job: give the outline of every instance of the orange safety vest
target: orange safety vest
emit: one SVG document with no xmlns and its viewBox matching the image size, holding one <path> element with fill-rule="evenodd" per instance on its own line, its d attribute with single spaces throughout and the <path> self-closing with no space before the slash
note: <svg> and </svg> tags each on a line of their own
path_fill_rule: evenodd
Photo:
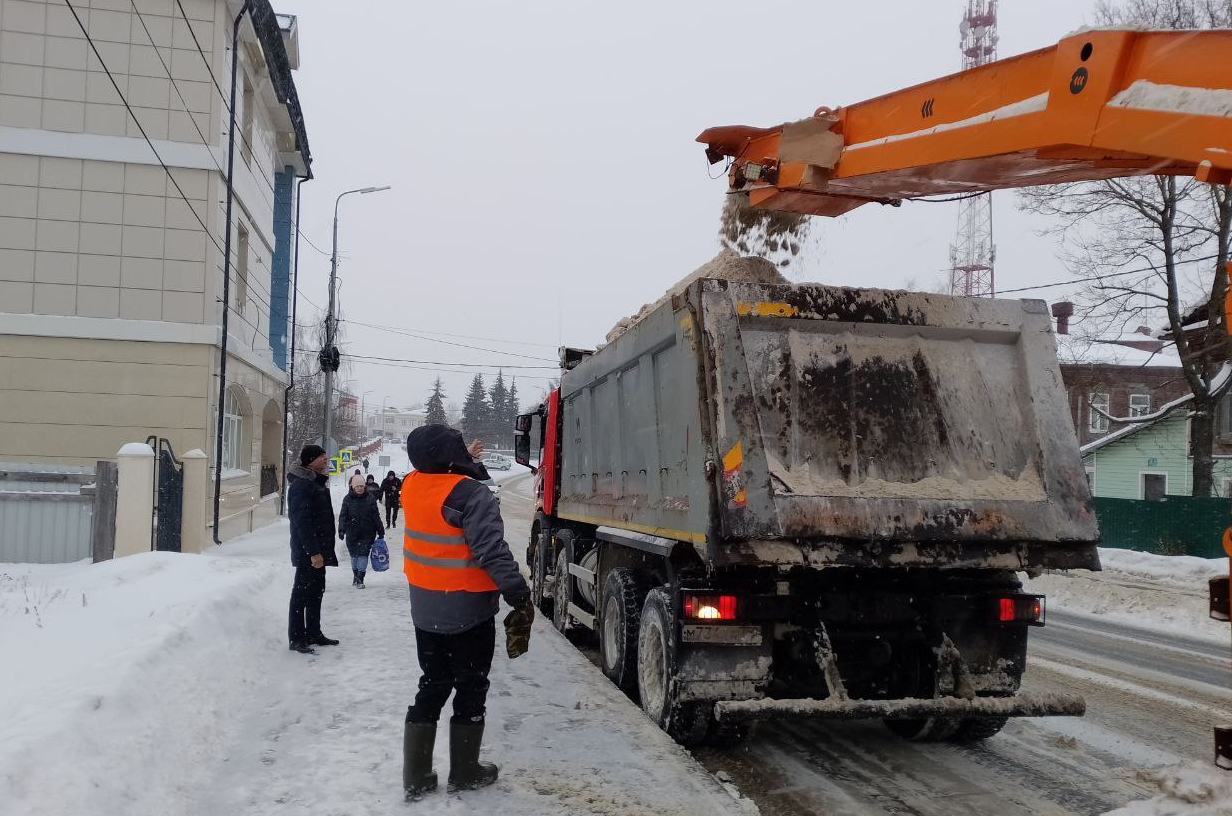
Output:
<svg viewBox="0 0 1232 816">
<path fill-rule="evenodd" d="M 452 490 L 465 476 L 454 474 L 426 474 L 415 471 L 404 479 L 401 491 L 401 502 L 404 513 L 404 572 L 409 584 L 424 589 L 442 591 L 487 592 L 499 589 L 488 574 L 473 558 L 473 554 L 465 539 L 463 529 L 446 523 L 442 515 L 443 505 Z"/>
</svg>

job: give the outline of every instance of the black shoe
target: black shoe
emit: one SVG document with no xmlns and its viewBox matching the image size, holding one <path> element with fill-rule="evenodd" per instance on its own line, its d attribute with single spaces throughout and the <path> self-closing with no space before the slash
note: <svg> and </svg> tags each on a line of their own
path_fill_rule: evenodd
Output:
<svg viewBox="0 0 1232 816">
<path fill-rule="evenodd" d="M 438 785 L 437 775 L 432 768 L 433 751 L 437 724 L 433 723 L 414 723 L 406 722 L 404 734 L 404 757 L 403 778 L 406 801 L 415 801 L 425 794 L 434 791 Z"/>
<path fill-rule="evenodd" d="M 484 727 L 484 721 L 474 723 L 470 722 L 460 723 L 450 722 L 450 771 L 447 789 L 451 793 L 461 790 L 473 790 L 490 785 L 498 779 L 498 768 L 494 764 L 478 761 Z"/>
<path fill-rule="evenodd" d="M 365 579 L 366 571 L 360 571 L 358 575 L 358 586 L 361 588 L 365 588 Z"/>
<path fill-rule="evenodd" d="M 329 638 L 320 633 L 316 636 L 310 638 L 306 641 L 306 645 L 313 646 L 331 646 L 338 645 L 341 641 Z"/>
<path fill-rule="evenodd" d="M 313 649 L 307 640 L 298 640 L 290 642 L 289 646 L 289 650 L 301 653 L 302 654 L 315 654 L 315 649 Z"/>
<path fill-rule="evenodd" d="M 353 586 L 360 586 L 360 580 L 358 571 L 353 570 Z"/>
</svg>

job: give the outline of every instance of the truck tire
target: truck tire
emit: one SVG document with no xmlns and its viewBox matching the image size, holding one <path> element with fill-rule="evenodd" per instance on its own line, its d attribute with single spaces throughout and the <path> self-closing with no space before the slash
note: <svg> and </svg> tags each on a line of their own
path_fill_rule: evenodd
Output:
<svg viewBox="0 0 1232 816">
<path fill-rule="evenodd" d="M 906 740 L 916 742 L 940 742 L 954 737 L 963 723 L 962 718 L 938 717 L 931 717 L 922 719 L 898 720 L 884 720 L 886 727 L 892 732 Z"/>
<path fill-rule="evenodd" d="M 564 634 L 572 628 L 573 622 L 572 618 L 568 611 L 568 607 L 571 600 L 571 583 L 568 572 L 568 555 L 566 550 L 562 549 L 557 558 L 554 576 L 553 599 L 553 622 L 557 630 Z"/>
<path fill-rule="evenodd" d="M 972 743 L 982 741 L 996 735 L 1008 722 L 1009 717 L 969 717 L 962 720 L 960 726 L 950 740 L 956 743 Z"/>
<path fill-rule="evenodd" d="M 553 611 L 553 596 L 548 590 L 547 586 L 549 551 L 547 544 L 547 534 L 542 528 L 536 527 L 528 549 L 533 554 L 528 558 L 532 579 L 532 600 L 544 617 L 554 620 Z"/>
<path fill-rule="evenodd" d="M 638 675 L 637 652 L 643 597 L 642 589 L 631 570 L 620 568 L 609 571 L 604 582 L 598 606 L 598 624 L 600 660 L 603 673 L 622 690 L 630 692 L 636 688 Z"/>
<path fill-rule="evenodd" d="M 637 657 L 637 680 L 641 706 L 644 712 L 670 736 L 685 747 L 699 746 L 705 741 L 709 725 L 712 703 L 682 703 L 676 699 L 672 654 L 675 647 L 676 620 L 668 592 L 663 588 L 656 588 L 649 591 L 643 604 L 638 630 Z"/>
</svg>

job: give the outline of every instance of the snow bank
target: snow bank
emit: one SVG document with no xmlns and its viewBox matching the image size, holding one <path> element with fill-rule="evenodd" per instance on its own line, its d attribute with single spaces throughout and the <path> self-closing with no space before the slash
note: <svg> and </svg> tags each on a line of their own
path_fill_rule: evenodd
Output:
<svg viewBox="0 0 1232 816">
<path fill-rule="evenodd" d="M 1232 816 L 1232 774 L 1196 763 L 1187 763 L 1157 770 L 1140 771 L 1136 774 L 1139 780 L 1158 787 L 1160 794 L 1150 799 L 1134 802 L 1103 815 L 1106 816 Z"/>
<path fill-rule="evenodd" d="M 1211 578 L 1228 574 L 1228 560 L 1224 558 L 1210 559 L 1182 555 L 1168 556 L 1115 548 L 1099 548 L 1100 559 L 1105 569 L 1125 574 L 1135 575 L 1182 584 L 1191 587 L 1203 584 Z"/>
<path fill-rule="evenodd" d="M 1187 556 L 1165 556 L 1111 548 L 1099 548 L 1103 572 L 1051 572 L 1023 582 L 1027 591 L 1048 595 L 1048 608 L 1077 614 L 1101 617 L 1128 625 L 1226 644 L 1228 639 L 1228 624 L 1209 619 L 1208 579 L 1227 572 L 1227 559 L 1205 559 Z"/>
<path fill-rule="evenodd" d="M 280 574 L 274 562 L 152 552 L 98 564 L 0 566 L 0 696 L 10 703 L 0 724 L 0 798 L 5 812 L 59 814 L 176 813 L 180 790 L 206 780 L 206 769 L 235 726 L 232 714 L 264 679 L 271 650 L 285 649 L 282 625 L 268 625 L 286 615 L 283 601 L 263 592 Z M 279 524 L 276 534 L 285 550 L 285 531 Z"/>
</svg>

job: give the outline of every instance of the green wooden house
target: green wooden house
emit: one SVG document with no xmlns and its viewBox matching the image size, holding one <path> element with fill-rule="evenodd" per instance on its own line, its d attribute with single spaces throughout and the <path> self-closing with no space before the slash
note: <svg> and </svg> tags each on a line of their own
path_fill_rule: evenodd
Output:
<svg viewBox="0 0 1232 816">
<path fill-rule="evenodd" d="M 1185 406 L 1193 398 L 1188 395 L 1162 407 L 1149 420 L 1128 426 L 1083 446 L 1081 451 L 1094 497 L 1156 501 L 1168 496 L 1192 496 L 1192 461 L 1189 442 L 1189 416 Z M 1221 496 L 1229 496 L 1232 484 L 1232 459 L 1216 457 L 1214 483 Z"/>
</svg>

